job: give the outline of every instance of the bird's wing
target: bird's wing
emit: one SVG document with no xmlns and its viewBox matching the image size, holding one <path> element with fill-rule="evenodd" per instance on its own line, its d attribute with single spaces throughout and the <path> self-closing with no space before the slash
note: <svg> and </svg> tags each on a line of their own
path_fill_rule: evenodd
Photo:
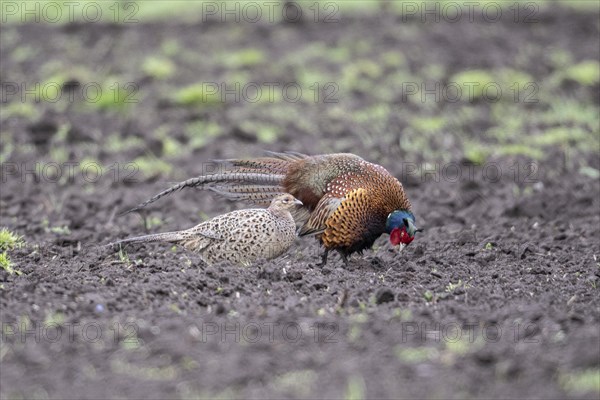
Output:
<svg viewBox="0 0 600 400">
<path fill-rule="evenodd" d="M 208 230 L 204 230 L 206 231 L 197 231 L 196 234 L 204 237 L 210 239 L 220 241 L 224 240 L 223 236 L 220 233 Z"/>
<path fill-rule="evenodd" d="M 374 228 L 378 214 L 377 206 L 371 199 L 367 190 L 363 188 L 357 188 L 347 193 L 342 202 L 325 222 L 326 230 L 323 235 L 324 244 L 333 243 L 337 246 L 351 246 L 365 237 L 369 235 L 370 229 Z"/>
<path fill-rule="evenodd" d="M 300 236 L 319 234 L 323 232 L 326 228 L 326 221 L 336 210 L 345 198 L 338 198 L 330 196 L 324 196 L 318 203 L 314 211 L 310 215 L 308 220 L 299 231 Z"/>
<path fill-rule="evenodd" d="M 198 225 L 186 231 L 188 237 L 201 237 L 207 239 L 215 240 L 219 241 L 224 240 L 222 233 L 217 230 L 209 223 L 213 221 L 208 221 Z"/>
<path fill-rule="evenodd" d="M 222 233 L 218 231 L 218 226 L 214 226 L 214 219 L 200 224 L 194 227 L 182 232 L 184 236 L 183 240 L 181 241 L 184 247 L 191 251 L 193 251 L 201 254 L 211 246 L 221 241 L 225 240 Z"/>
<path fill-rule="evenodd" d="M 250 224 L 254 223 L 255 219 L 264 215 L 270 215 L 266 209 L 241 209 L 217 216 L 194 227 L 189 230 L 192 235 L 199 236 L 214 240 L 221 241 L 230 239 L 232 234 L 235 235 L 235 232 L 241 228 L 244 229 Z"/>
</svg>

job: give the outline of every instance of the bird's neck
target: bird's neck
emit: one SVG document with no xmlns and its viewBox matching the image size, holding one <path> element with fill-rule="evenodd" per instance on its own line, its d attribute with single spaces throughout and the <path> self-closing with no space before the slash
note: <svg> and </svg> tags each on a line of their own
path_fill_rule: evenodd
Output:
<svg viewBox="0 0 600 400">
<path fill-rule="evenodd" d="M 269 207 L 267 210 L 270 212 L 275 216 L 281 218 L 292 218 L 291 214 L 288 209 L 283 209 L 276 207 Z"/>
</svg>

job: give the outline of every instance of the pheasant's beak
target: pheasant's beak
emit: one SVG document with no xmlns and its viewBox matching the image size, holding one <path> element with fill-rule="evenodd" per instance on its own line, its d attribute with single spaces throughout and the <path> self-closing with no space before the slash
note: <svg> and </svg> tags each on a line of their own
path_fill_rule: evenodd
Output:
<svg viewBox="0 0 600 400">
<path fill-rule="evenodd" d="M 402 243 L 396 244 L 398 245 L 393 246 L 394 249 L 398 254 L 402 252 L 406 246 L 406 244 Z"/>
<path fill-rule="evenodd" d="M 414 236 L 416 232 L 420 232 L 421 230 L 416 228 L 416 227 L 412 221 L 408 220 L 408 232 L 411 237 L 413 237 Z"/>
<path fill-rule="evenodd" d="M 300 206 L 304 205 L 303 204 L 300 200 L 296 199 L 295 198 L 294 204 Z"/>
</svg>

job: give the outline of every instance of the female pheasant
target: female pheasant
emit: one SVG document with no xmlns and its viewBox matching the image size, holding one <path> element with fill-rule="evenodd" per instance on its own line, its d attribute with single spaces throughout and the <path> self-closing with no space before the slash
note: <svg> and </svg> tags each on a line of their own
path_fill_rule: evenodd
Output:
<svg viewBox="0 0 600 400">
<path fill-rule="evenodd" d="M 328 252 L 336 249 L 347 263 L 347 255 L 372 247 L 376 239 L 383 233 L 389 233 L 391 244 L 400 250 L 411 242 L 418 231 L 409 201 L 400 182 L 381 166 L 368 162 L 356 155 L 347 153 L 309 156 L 295 152 L 277 153 L 270 152 L 268 157 L 249 159 L 237 159 L 216 161 L 230 168 L 219 173 L 189 179 L 162 192 L 127 212 L 136 211 L 166 195 L 186 187 L 206 187 L 229 199 L 245 201 L 257 204 L 263 204 L 282 192 L 290 193 L 303 203 L 303 216 L 296 212 L 295 217 L 300 226 L 299 235 L 315 234 L 326 248 L 321 263 L 326 264 Z"/>
<path fill-rule="evenodd" d="M 289 194 L 283 194 L 274 198 L 267 209 L 246 209 L 238 210 L 218 216 L 186 230 L 154 234 L 125 239 L 106 246 L 111 246 L 129 243 L 140 243 L 160 241 L 181 244 L 187 249 L 199 253 L 204 261 L 208 264 L 213 264 L 220 261 L 229 261 L 235 264 L 250 264 L 261 258 L 268 259 L 276 258 L 287 251 L 296 237 L 296 226 L 290 211 L 302 203 Z"/>
</svg>

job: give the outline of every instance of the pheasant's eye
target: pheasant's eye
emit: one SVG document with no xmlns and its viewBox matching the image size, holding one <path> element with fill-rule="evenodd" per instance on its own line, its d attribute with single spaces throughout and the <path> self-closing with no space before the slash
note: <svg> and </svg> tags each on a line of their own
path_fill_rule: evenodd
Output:
<svg viewBox="0 0 600 400">
<path fill-rule="evenodd" d="M 404 218 L 403 221 L 404 224 L 407 229 L 409 227 L 409 223 L 407 218 Z"/>
</svg>

